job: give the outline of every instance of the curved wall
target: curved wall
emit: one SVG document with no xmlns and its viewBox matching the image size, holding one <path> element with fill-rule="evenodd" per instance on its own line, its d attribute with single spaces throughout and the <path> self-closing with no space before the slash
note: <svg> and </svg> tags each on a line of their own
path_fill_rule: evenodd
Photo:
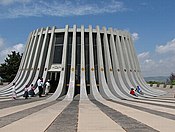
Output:
<svg viewBox="0 0 175 132">
<path fill-rule="evenodd" d="M 50 27 L 37 29 L 30 33 L 26 46 L 26 49 L 24 54 L 17 74 L 13 82 L 16 82 L 16 89 L 18 96 L 22 96 L 25 85 L 36 84 L 37 78 L 42 76 L 43 80 L 51 79 L 52 86 L 51 91 L 55 93 L 49 99 L 56 99 L 63 95 L 66 95 L 65 99 L 72 99 L 76 94 L 80 94 L 80 99 L 88 99 L 88 94 L 91 94 L 95 98 L 102 98 L 102 97 L 110 99 L 123 98 L 131 98 L 129 92 L 131 87 L 141 86 L 142 89 L 145 94 L 141 97 L 149 97 L 162 95 L 164 92 L 150 88 L 143 79 L 134 48 L 131 36 L 129 32 L 118 30 L 113 30 L 112 28 L 106 29 L 104 26 L 101 30 L 97 25 L 94 29 L 90 25 L 87 29 L 82 25 L 79 29 L 75 24 L 72 28 L 67 25 L 63 28 Z M 11 96 L 11 84 L 1 89 L 0 94 L 2 96 Z"/>
</svg>

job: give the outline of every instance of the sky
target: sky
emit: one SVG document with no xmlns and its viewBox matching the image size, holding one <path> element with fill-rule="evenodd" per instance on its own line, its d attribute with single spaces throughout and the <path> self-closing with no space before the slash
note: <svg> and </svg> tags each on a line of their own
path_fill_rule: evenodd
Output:
<svg viewBox="0 0 175 132">
<path fill-rule="evenodd" d="M 175 71 L 175 13 L 175 0 L 0 0 L 0 63 L 3 63 L 8 54 L 15 50 L 16 51 L 21 53 L 24 51 L 26 43 L 29 33 L 38 28 L 50 26 L 50 27 L 55 26 L 58 28 L 64 28 L 68 24 L 71 28 L 75 23 L 79 28 L 82 24 L 86 27 L 91 24 L 94 28 L 97 24 L 101 27 L 106 26 L 107 28 L 111 27 L 114 29 L 126 30 L 130 32 L 134 41 L 134 46 L 138 57 L 143 77 L 156 76 L 168 76 Z"/>
</svg>

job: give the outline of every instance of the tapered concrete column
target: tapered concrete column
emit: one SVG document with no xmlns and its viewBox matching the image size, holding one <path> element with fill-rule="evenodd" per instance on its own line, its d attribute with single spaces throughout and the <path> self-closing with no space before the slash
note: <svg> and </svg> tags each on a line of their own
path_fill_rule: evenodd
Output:
<svg viewBox="0 0 175 132">
<path fill-rule="evenodd" d="M 119 99 L 113 95 L 115 94 L 111 92 L 113 92 L 111 87 L 108 86 L 107 81 L 105 77 L 105 75 L 104 70 L 105 72 L 103 60 L 102 54 L 103 56 L 102 49 L 101 39 L 99 26 L 96 27 L 97 33 L 97 51 L 98 65 L 98 69 L 99 81 L 100 87 L 99 85 L 101 95 L 107 99 L 111 99 L 116 100 Z M 103 44 L 106 45 L 106 43 Z"/>
<path fill-rule="evenodd" d="M 65 80 L 65 71 L 66 67 L 67 63 L 66 65 L 67 55 L 67 49 L 68 37 L 68 33 L 69 27 L 67 24 L 65 27 L 64 41 L 63 46 L 63 52 L 61 66 L 62 64 L 62 70 L 61 70 L 59 82 L 56 90 L 53 95 L 49 98 L 47 99 L 50 100 L 55 100 L 64 94 L 63 91 Z"/>
<path fill-rule="evenodd" d="M 43 57 L 45 53 L 45 52 L 47 49 L 46 50 L 47 47 L 46 42 L 48 35 L 49 27 L 47 27 L 45 31 L 43 43 L 41 45 L 41 52 L 40 56 L 38 56 L 39 61 L 38 64 L 37 69 L 38 69 L 40 70 L 36 70 L 35 76 L 34 79 L 33 79 L 31 84 L 35 84 L 39 76 L 41 77 L 42 73 L 42 72 L 41 68 L 43 63 L 45 62 L 45 58 Z"/>
<path fill-rule="evenodd" d="M 25 61 L 23 65 L 23 68 L 20 70 L 22 70 L 22 74 L 21 74 L 19 79 L 16 81 L 16 85 L 20 82 L 21 82 L 22 77 L 23 78 L 26 71 L 27 64 L 29 63 L 29 58 L 31 53 L 32 47 L 35 45 L 33 43 L 35 39 L 35 36 L 34 36 L 36 32 L 37 31 L 33 31 L 32 35 L 31 38 L 32 36 L 30 43 L 29 42 L 29 47 L 26 53 Z"/>
<path fill-rule="evenodd" d="M 39 60 L 38 64 L 35 69 L 36 71 L 35 76 L 34 74 L 34 78 L 35 79 L 31 80 L 31 84 L 30 85 L 32 84 L 35 85 L 37 81 L 38 77 L 41 77 L 43 73 L 43 71 L 42 66 L 44 68 L 42 64 L 44 63 L 46 58 L 44 57 L 45 56 L 43 55 L 47 53 L 45 52 L 47 49 L 47 44 L 48 34 L 49 28 L 48 26 L 45 30 L 45 34 L 44 31 L 41 35 L 44 33 L 43 43 L 41 43 L 41 49 L 40 53 L 41 53 L 38 57 L 38 62 Z M 35 89 L 35 93 L 38 93 L 38 89 Z"/>
<path fill-rule="evenodd" d="M 135 75 L 136 72 L 137 74 L 137 70 L 135 69 L 137 69 L 134 62 L 134 58 L 132 57 L 134 57 L 132 51 L 131 53 L 131 48 L 133 48 L 129 46 L 131 46 L 128 39 L 129 39 L 129 37 L 126 32 L 126 37 L 125 41 L 126 45 L 125 44 L 126 48 L 128 57 L 129 60 L 128 60 L 131 65 L 129 66 L 131 66 L 130 69 L 131 70 L 130 73 L 131 75 L 134 79 L 136 86 L 138 85 L 142 87 L 143 87 L 140 83 L 138 79 Z"/>
<path fill-rule="evenodd" d="M 47 70 L 44 70 L 42 78 L 44 79 L 42 80 L 45 80 L 47 76 L 48 70 L 51 64 L 50 63 L 51 59 L 50 61 L 51 57 L 52 49 L 54 41 L 53 38 L 54 40 L 54 36 L 55 28 L 57 27 L 53 26 L 55 27 L 52 27 L 51 34 L 51 36 L 48 49 L 46 60 L 45 64 L 45 68 L 43 68 Z"/>
<path fill-rule="evenodd" d="M 130 36 L 129 38 L 129 42 L 128 40 L 130 48 L 130 49 L 133 56 L 133 60 L 134 64 L 136 71 L 135 69 L 135 74 L 138 79 L 138 81 L 139 81 L 141 86 L 143 87 L 145 91 L 149 91 L 150 92 L 154 95 L 162 95 L 162 93 L 166 93 L 165 92 L 158 90 L 153 89 L 148 86 L 150 85 L 147 85 L 147 84 L 143 78 L 143 76 L 141 74 L 140 66 L 137 58 L 135 50 L 133 44 L 132 38 Z"/>
<path fill-rule="evenodd" d="M 129 44 L 131 51 L 131 52 L 133 56 L 133 60 L 135 68 L 135 73 L 138 78 L 144 87 L 144 85 L 145 85 L 143 80 L 140 78 L 139 79 L 140 73 L 137 71 L 140 71 L 140 67 L 137 59 L 136 60 L 137 57 L 135 53 L 134 54 L 135 51 L 132 44 L 132 39 L 130 36 L 129 40 Z"/>
<path fill-rule="evenodd" d="M 75 24 L 73 27 L 73 34 L 72 49 L 71 62 L 71 66 L 69 85 L 67 94 L 65 98 L 67 100 L 73 100 L 74 95 L 75 91 L 75 73 L 76 67 L 75 69 L 76 65 L 76 29 L 77 31 L 76 26 Z"/>
<path fill-rule="evenodd" d="M 32 56 L 31 54 L 29 59 L 31 59 L 32 57 L 32 61 L 29 61 L 27 67 L 26 71 L 27 70 L 26 74 L 25 74 L 20 82 L 16 87 L 17 91 L 16 89 L 16 92 L 19 97 L 22 93 L 19 92 L 22 92 L 25 87 L 27 84 L 26 82 L 29 81 L 27 80 L 31 78 L 30 73 L 31 75 L 31 69 L 33 62 L 34 64 L 33 58 L 35 54 L 36 53 L 35 50 L 36 52 L 35 48 L 37 47 L 33 47 L 32 52 L 33 52 Z M 35 38 L 34 42 L 37 43 L 36 40 L 37 42 L 37 37 L 35 37 Z M 37 34 L 34 35 L 37 36 L 38 36 L 39 30 L 38 30 Z"/>
<path fill-rule="evenodd" d="M 135 84 L 136 86 L 134 87 L 139 86 L 141 86 L 142 91 L 144 92 L 144 96 L 151 95 L 151 93 L 147 92 L 143 89 L 145 87 L 139 82 L 139 78 L 138 80 L 137 76 L 135 76 L 135 73 L 139 71 L 133 69 L 137 69 L 135 66 L 134 62 L 133 58 L 134 60 L 133 55 L 131 52 L 131 49 L 130 44 L 128 39 L 129 39 L 126 33 L 126 40 L 125 38 L 126 46 L 125 44 L 128 56 L 128 59 L 130 60 L 128 60 L 131 65 L 129 66 L 131 66 L 130 69 L 131 69 L 130 72 L 131 76 L 134 78 Z"/>
<path fill-rule="evenodd" d="M 24 83 L 26 82 L 30 73 L 30 70 L 33 63 L 33 59 L 36 52 L 37 42 L 39 30 L 38 28 L 36 32 L 34 35 L 35 37 L 32 45 L 32 49 L 30 50 L 29 59 L 28 57 L 28 62 L 25 63 L 27 63 L 25 71 L 25 73 L 22 78 L 23 79 L 19 81 L 21 82 L 16 86 L 17 89 L 21 87 L 21 86 L 25 87 Z"/>
<path fill-rule="evenodd" d="M 115 79 L 115 81 L 120 91 L 126 95 L 130 97 L 130 94 L 128 93 L 128 89 L 125 84 L 122 77 L 121 72 L 121 70 L 119 64 L 120 63 L 122 62 L 119 62 L 119 58 L 120 59 L 117 53 L 118 49 L 117 50 L 116 45 L 114 39 L 114 32 L 112 28 L 109 29 L 111 37 L 110 38 L 111 52 L 113 64 L 113 71 Z"/>
<path fill-rule="evenodd" d="M 89 55 L 90 61 L 90 91 L 92 95 L 95 99 L 98 99 L 103 100 L 102 96 L 100 95 L 97 87 L 95 76 L 95 71 L 94 73 L 95 69 L 94 64 L 94 60 L 93 45 L 92 31 L 92 27 L 93 26 L 89 25 L 89 53 L 90 57 Z"/>
<path fill-rule="evenodd" d="M 127 70 L 126 72 L 130 81 L 132 85 L 132 87 L 136 88 L 137 84 L 134 79 L 133 75 L 131 74 L 132 68 L 131 69 L 132 64 L 129 60 L 130 55 L 129 57 L 128 53 L 129 53 L 127 48 L 128 42 L 127 44 L 126 39 L 127 39 L 125 33 L 124 31 L 122 36 L 124 37 L 122 37 L 123 43 L 122 48 L 123 46 L 123 51 L 125 62 L 125 63 Z"/>
<path fill-rule="evenodd" d="M 113 73 L 113 69 L 111 61 L 112 59 L 110 53 L 108 39 L 107 32 L 105 27 L 103 27 L 104 35 L 104 46 L 105 52 L 104 56 L 105 54 L 106 67 L 107 81 L 110 88 L 113 94 L 115 94 L 117 97 L 122 98 L 127 98 L 127 96 L 122 93 L 119 89 L 119 88 L 116 83 L 115 80 Z"/>
<path fill-rule="evenodd" d="M 131 81 L 128 75 L 129 69 L 127 68 L 129 68 L 127 64 L 127 55 L 124 47 L 125 45 L 124 46 L 125 41 L 124 43 L 124 37 L 123 32 L 119 33 L 122 34 L 121 37 L 121 43 L 119 43 L 121 50 L 121 55 L 123 60 L 123 64 L 125 68 L 123 72 L 125 76 L 125 78 L 127 81 L 129 89 L 133 87 L 134 87 L 134 85 Z"/>
<path fill-rule="evenodd" d="M 116 46 L 118 50 L 118 54 L 120 63 L 118 64 L 120 64 L 121 74 L 125 84 L 126 85 L 128 89 L 128 94 L 130 89 L 132 87 L 133 87 L 128 77 L 126 71 L 127 73 L 126 69 L 127 71 L 124 58 L 125 53 L 124 55 L 122 49 L 123 42 L 122 31 L 117 31 L 116 36 L 117 34 L 116 38 L 116 42 L 117 40 Z M 119 37 L 120 34 L 120 39 Z"/>
<path fill-rule="evenodd" d="M 16 80 L 16 85 L 20 82 L 21 82 L 22 77 L 23 78 L 26 71 L 25 68 L 26 70 L 27 65 L 29 62 L 28 63 L 26 62 L 30 60 L 29 59 L 31 52 L 33 46 L 34 46 L 33 42 L 35 38 L 34 33 L 35 35 L 36 31 L 33 31 L 31 38 L 31 41 L 30 41 L 28 49 L 26 53 L 25 61 L 21 70 L 22 73 L 21 74 L 17 81 Z"/>
<path fill-rule="evenodd" d="M 23 53 L 23 54 L 20 64 L 18 71 L 18 72 L 15 78 L 12 82 L 12 83 L 17 81 L 17 79 L 20 75 L 20 74 L 22 71 L 26 57 L 26 55 L 28 51 L 30 42 L 32 41 L 32 33 L 30 33 L 30 34 L 27 41 L 25 49 Z"/>
<path fill-rule="evenodd" d="M 25 87 L 22 86 L 30 85 L 30 84 L 32 81 L 35 75 L 37 69 L 38 59 L 41 54 L 41 47 L 40 49 L 41 45 L 41 39 L 43 32 L 43 28 L 41 28 L 40 32 L 38 32 L 37 36 L 39 36 L 36 44 L 36 48 L 35 51 L 37 51 L 32 57 L 32 59 L 30 67 L 28 70 L 29 70 L 29 74 L 26 79 L 24 83 L 23 82 L 21 86 L 17 86 L 20 88 L 16 91 L 21 93 L 17 94 L 19 95 L 22 95 L 22 92 L 19 91 L 23 91 Z"/>
<path fill-rule="evenodd" d="M 88 98 L 86 88 L 85 73 L 85 54 L 84 47 L 85 49 L 84 44 L 84 26 L 81 26 L 81 62 L 80 77 L 80 100 L 87 100 Z"/>
</svg>

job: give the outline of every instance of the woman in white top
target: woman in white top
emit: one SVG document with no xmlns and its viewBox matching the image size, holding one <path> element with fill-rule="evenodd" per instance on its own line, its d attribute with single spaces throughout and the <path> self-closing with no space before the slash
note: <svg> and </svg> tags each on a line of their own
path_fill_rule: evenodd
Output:
<svg viewBox="0 0 175 132">
<path fill-rule="evenodd" d="M 48 80 L 45 84 L 46 86 L 45 91 L 45 95 L 49 95 L 48 94 L 50 90 L 50 80 Z"/>
</svg>

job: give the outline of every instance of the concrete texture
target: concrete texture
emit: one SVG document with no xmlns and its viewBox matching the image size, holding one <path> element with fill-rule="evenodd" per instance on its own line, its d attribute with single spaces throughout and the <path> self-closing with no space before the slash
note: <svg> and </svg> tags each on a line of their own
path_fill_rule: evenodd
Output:
<svg viewBox="0 0 175 132">
<path fill-rule="evenodd" d="M 116 123 L 112 120 L 104 113 L 90 101 L 82 101 L 81 103 L 80 101 L 79 110 L 78 127 L 78 132 L 102 132 L 123 132 L 125 131 L 120 125 Z"/>
<path fill-rule="evenodd" d="M 57 117 L 50 125 L 47 129 L 46 132 L 57 132 L 55 131 L 64 132 L 76 132 L 77 130 L 78 113 L 78 108 L 79 100 L 74 100 L 64 109 L 65 110 L 61 112 L 60 115 L 57 116 Z"/>
</svg>

